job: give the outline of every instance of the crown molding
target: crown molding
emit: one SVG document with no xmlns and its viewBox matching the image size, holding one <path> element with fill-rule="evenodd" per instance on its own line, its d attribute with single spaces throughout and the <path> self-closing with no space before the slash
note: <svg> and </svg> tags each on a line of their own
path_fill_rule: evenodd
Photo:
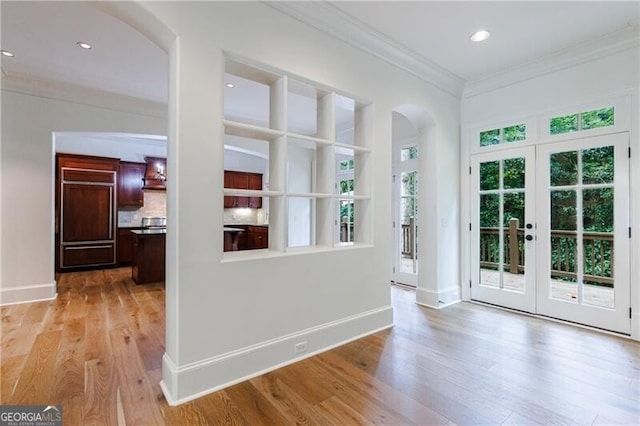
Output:
<svg viewBox="0 0 640 426">
<path fill-rule="evenodd" d="M 598 38 L 576 44 L 529 62 L 467 82 L 465 86 L 462 98 L 468 98 L 538 77 L 582 64 L 632 49 L 637 49 L 640 45 L 640 27 L 638 21 L 632 21 L 627 27 Z"/>
<path fill-rule="evenodd" d="M 305 24 L 313 27 L 321 31 L 403 70 L 457 98 L 461 98 L 465 81 L 460 77 L 431 61 L 410 50 L 327 2 L 268 2 L 263 3 Z"/>
<path fill-rule="evenodd" d="M 126 112 L 159 118 L 166 118 L 168 113 L 167 104 L 95 89 L 89 87 L 63 82 L 57 80 L 43 79 L 23 74 L 16 74 L 10 73 L 1 77 L 1 88 L 3 92 L 13 92 L 74 103 L 84 105 Z"/>
</svg>

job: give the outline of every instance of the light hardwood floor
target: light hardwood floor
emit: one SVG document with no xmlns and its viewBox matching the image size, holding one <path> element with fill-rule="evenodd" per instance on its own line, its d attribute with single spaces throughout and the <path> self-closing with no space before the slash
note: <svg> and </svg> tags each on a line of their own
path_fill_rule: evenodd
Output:
<svg viewBox="0 0 640 426">
<path fill-rule="evenodd" d="M 162 285 L 136 286 L 129 277 L 129 268 L 64 274 L 59 277 L 59 297 L 54 301 L 1 307 L 1 404 L 63 404 L 64 424 L 140 424 L 161 425 L 230 424 L 261 425 L 315 424 L 336 425 L 365 424 L 640 424 L 640 345 L 630 340 L 464 302 L 438 311 L 415 306 L 413 291 L 392 286 L 395 327 L 177 407 L 168 406 L 159 388 L 164 340 L 164 291 Z"/>
</svg>

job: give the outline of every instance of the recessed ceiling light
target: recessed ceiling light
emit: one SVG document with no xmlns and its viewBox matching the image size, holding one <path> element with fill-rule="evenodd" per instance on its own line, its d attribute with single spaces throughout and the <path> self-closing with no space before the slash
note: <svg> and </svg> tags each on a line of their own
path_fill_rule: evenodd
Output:
<svg viewBox="0 0 640 426">
<path fill-rule="evenodd" d="M 226 87 L 231 88 L 235 87 L 235 84 L 231 83 L 226 83 Z"/>
<path fill-rule="evenodd" d="M 88 49 L 92 49 L 92 46 L 89 44 L 85 42 L 77 42 L 77 44 L 80 48 L 90 50 Z"/>
<path fill-rule="evenodd" d="M 14 57 L 15 55 L 11 52 L 6 50 L 2 50 L 0 51 L 3 56 L 10 57 Z"/>
<path fill-rule="evenodd" d="M 472 35 L 471 34 L 470 40 L 474 42 L 478 42 L 483 41 L 490 37 L 491 33 L 487 30 L 481 30 L 479 31 L 478 31 Z"/>
</svg>

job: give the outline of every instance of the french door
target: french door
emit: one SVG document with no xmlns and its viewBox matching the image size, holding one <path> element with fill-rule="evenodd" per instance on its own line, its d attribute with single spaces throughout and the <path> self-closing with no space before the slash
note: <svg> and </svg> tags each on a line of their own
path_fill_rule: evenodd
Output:
<svg viewBox="0 0 640 426">
<path fill-rule="evenodd" d="M 418 220 L 418 171 L 414 169 L 405 167 L 397 170 L 394 176 L 394 195 L 395 215 L 394 228 L 396 244 L 394 267 L 394 282 L 416 287 L 418 270 L 417 234 Z"/>
<path fill-rule="evenodd" d="M 476 300 L 623 333 L 630 332 L 629 235 L 629 185 L 628 134 L 616 134 L 476 155 L 472 157 L 472 272 L 471 297 Z"/>
</svg>

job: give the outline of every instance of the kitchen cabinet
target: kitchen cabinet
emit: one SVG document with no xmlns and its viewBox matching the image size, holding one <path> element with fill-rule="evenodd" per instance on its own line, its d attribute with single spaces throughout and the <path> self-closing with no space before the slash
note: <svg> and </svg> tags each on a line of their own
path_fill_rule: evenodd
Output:
<svg viewBox="0 0 640 426">
<path fill-rule="evenodd" d="M 268 227 L 264 226 L 248 226 L 247 237 L 247 249 L 251 250 L 256 249 L 264 249 L 268 248 Z"/>
<path fill-rule="evenodd" d="M 139 208 L 144 206 L 144 196 L 143 189 L 146 166 L 147 165 L 143 163 L 127 162 L 121 161 L 119 165 L 118 182 L 118 207 L 132 207 Z"/>
<path fill-rule="evenodd" d="M 133 235 L 133 253 L 132 278 L 136 284 L 141 284 L 164 281 L 165 279 L 165 266 L 166 258 L 165 254 L 166 236 L 166 231 L 162 230 L 154 230 L 142 229 L 130 231 Z"/>
<path fill-rule="evenodd" d="M 224 170 L 224 187 L 226 188 L 250 190 L 262 190 L 262 185 L 263 175 L 259 173 L 254 173 Z M 231 208 L 246 207 L 251 208 L 262 208 L 262 197 L 224 196 L 224 208 Z"/>
<path fill-rule="evenodd" d="M 166 190 L 166 181 L 167 175 L 166 158 L 154 157 L 145 157 L 146 164 L 143 189 Z"/>
<path fill-rule="evenodd" d="M 124 266 L 131 265 L 133 260 L 134 248 L 134 234 L 130 231 L 134 230 L 143 229 L 141 228 L 118 228 L 116 243 L 116 254 L 117 262 L 118 266 Z"/>
<path fill-rule="evenodd" d="M 110 158 L 60 154 L 56 155 L 56 189 L 55 193 L 56 217 L 55 225 L 56 253 L 56 266 L 59 271 L 77 268 L 115 266 L 116 260 L 115 234 L 116 218 L 116 185 L 119 160 Z"/>
</svg>

